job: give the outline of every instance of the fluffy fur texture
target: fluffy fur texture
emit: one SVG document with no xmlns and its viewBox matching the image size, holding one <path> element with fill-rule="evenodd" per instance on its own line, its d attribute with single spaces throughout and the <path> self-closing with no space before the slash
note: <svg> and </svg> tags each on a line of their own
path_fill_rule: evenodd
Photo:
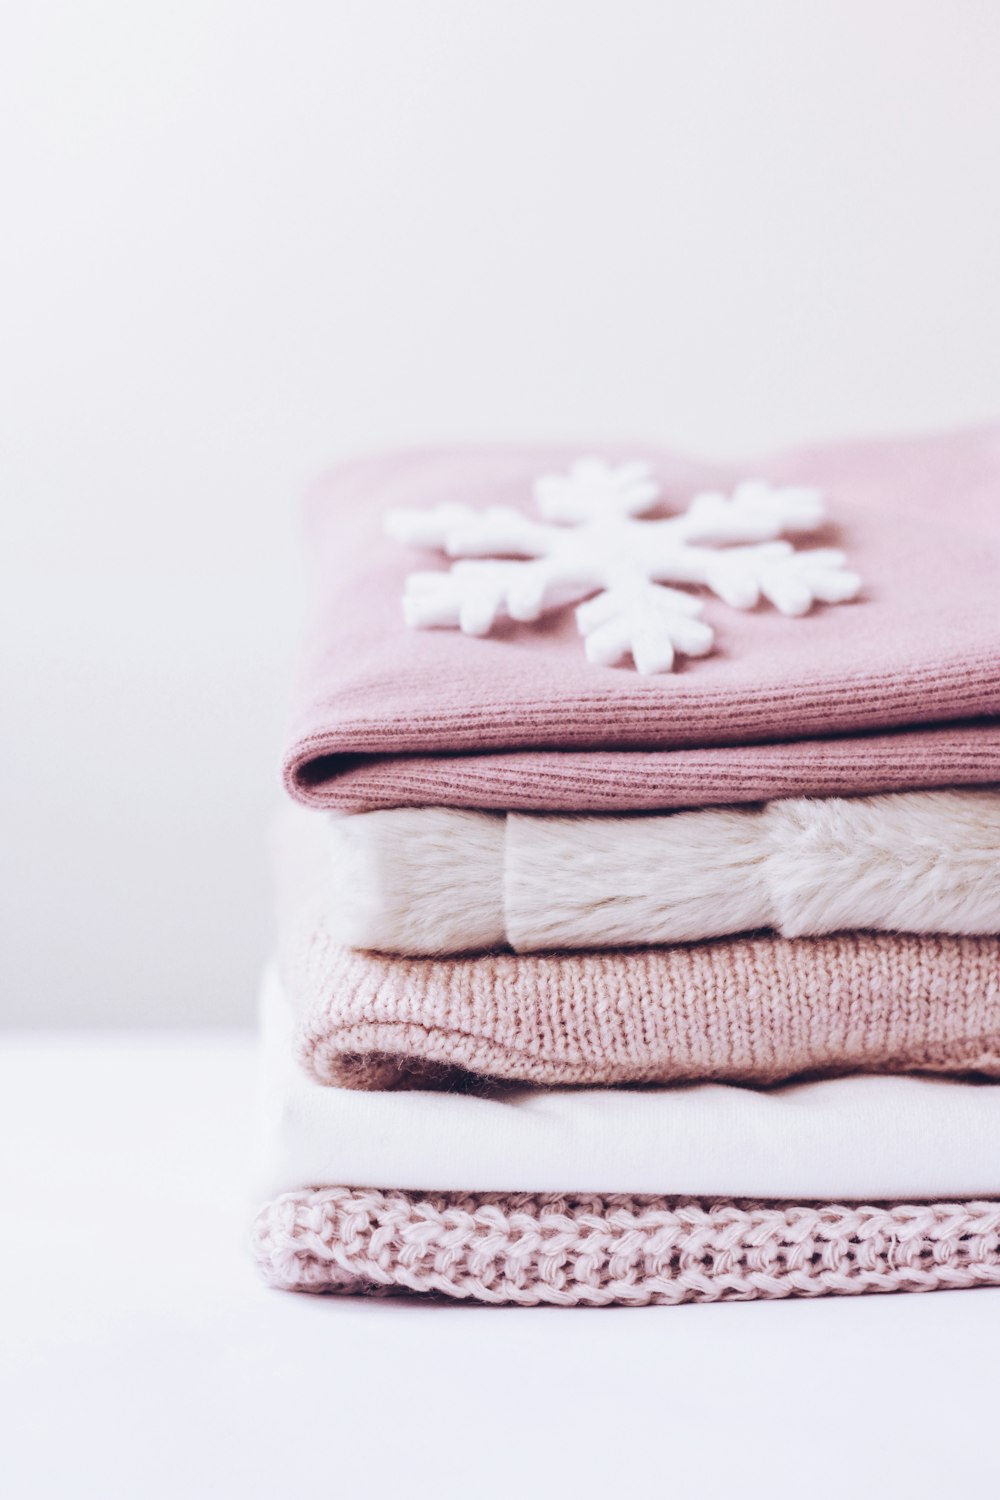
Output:
<svg viewBox="0 0 1000 1500">
<path fill-rule="evenodd" d="M 768 845 L 766 880 L 772 908 L 772 924 L 788 937 L 855 928 L 915 932 L 1000 933 L 1000 791 L 940 792 L 855 799 L 798 799 L 770 804 L 766 814 Z"/>
<path fill-rule="evenodd" d="M 770 914 L 765 867 L 768 850 L 763 818 L 758 810 L 719 809 L 650 818 L 548 817 L 508 815 L 504 859 L 505 930 L 507 942 L 517 951 L 678 943 L 768 927 Z"/>
<path fill-rule="evenodd" d="M 290 1193 L 264 1206 L 255 1222 L 252 1244 L 257 1264 L 269 1284 L 288 1290 L 345 1293 L 420 1293 L 493 1304 L 580 1306 L 639 1305 L 969 1288 L 1000 1284 L 1000 1204 L 993 1202 L 861 1205 L 690 1201 L 650 1197 L 396 1192 L 347 1187 Z"/>
<path fill-rule="evenodd" d="M 975 935 L 1000 933 L 1000 791 L 976 790 L 895 794 L 863 798 L 787 799 L 757 807 L 618 818 L 479 814 L 440 808 L 382 811 L 330 819 L 336 894 L 331 930 L 342 943 L 413 956 L 479 951 L 507 943 L 518 951 L 678 943 L 771 927 L 786 936 L 818 935 L 848 929 Z"/>
<path fill-rule="evenodd" d="M 332 879 L 330 924 L 354 947 L 414 953 L 486 950 L 504 944 L 504 818 L 454 810 L 404 808 L 392 811 L 377 811 L 360 818 L 347 816 L 331 818 Z"/>
</svg>

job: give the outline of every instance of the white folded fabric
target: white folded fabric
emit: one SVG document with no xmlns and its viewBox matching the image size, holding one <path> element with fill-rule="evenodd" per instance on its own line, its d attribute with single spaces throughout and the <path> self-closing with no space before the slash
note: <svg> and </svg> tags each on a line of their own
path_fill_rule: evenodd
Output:
<svg viewBox="0 0 1000 1500">
<path fill-rule="evenodd" d="M 438 808 L 407 808 L 333 817 L 328 821 L 332 856 L 331 919 L 334 939 L 348 946 L 412 955 L 470 952 L 508 944 L 518 951 L 688 942 L 769 927 L 791 938 L 853 929 L 975 935 L 1000 934 L 1000 790 L 896 793 L 873 797 L 781 800 L 766 805 L 627 817 L 493 814 Z"/>
<path fill-rule="evenodd" d="M 370 1093 L 325 1087 L 307 1076 L 295 1060 L 296 1017 L 272 971 L 262 993 L 262 1074 L 266 1169 L 260 1192 L 266 1196 L 308 1187 L 346 1186 L 441 1190 L 684 1194 L 771 1199 L 925 1200 L 1000 1196 L 1000 1086 L 911 1077 L 858 1076 L 762 1091 L 719 1085 L 672 1088 L 496 1090 L 487 1095 L 423 1092 Z"/>
</svg>

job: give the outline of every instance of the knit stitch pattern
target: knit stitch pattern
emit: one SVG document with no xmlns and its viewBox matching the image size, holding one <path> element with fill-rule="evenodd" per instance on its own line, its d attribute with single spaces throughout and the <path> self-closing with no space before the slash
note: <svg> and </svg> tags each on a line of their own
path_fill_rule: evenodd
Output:
<svg viewBox="0 0 1000 1500">
<path fill-rule="evenodd" d="M 713 1080 L 766 1084 L 809 1073 L 920 1071 L 1000 1075 L 1000 939 L 855 934 L 819 939 L 756 938 L 665 948 L 552 955 L 485 954 L 477 958 L 411 959 L 356 952 L 333 944 L 316 913 L 285 946 L 283 968 L 300 1014 L 300 1059 L 320 1082 L 353 1088 L 381 1089 L 425 1083 L 446 1087 L 455 1072 L 543 1085 Z"/>
<path fill-rule="evenodd" d="M 494 752 L 472 749 L 461 755 L 418 754 L 341 757 L 326 754 L 319 744 L 291 793 L 308 804 L 349 813 L 396 807 L 437 805 L 503 811 L 621 813 L 752 803 L 786 796 L 826 796 L 984 785 L 1000 781 L 1000 725 L 994 720 L 888 734 L 708 748 L 643 751 L 625 750 Z"/>
<path fill-rule="evenodd" d="M 343 1187 L 289 1193 L 264 1206 L 255 1222 L 251 1247 L 262 1275 L 273 1287 L 311 1292 L 432 1295 L 488 1304 L 588 1306 L 669 1304 L 926 1291 L 1000 1285 L 1000 1204 L 993 1202 L 864 1205 L 713 1202 L 645 1196 L 577 1196 L 482 1193 L 419 1193 Z"/>
<path fill-rule="evenodd" d="M 761 459 L 738 469 L 696 463 L 659 449 L 601 450 L 607 462 L 642 458 L 662 490 L 664 515 L 677 515 L 700 490 L 727 490 L 749 472 L 777 486 L 816 486 L 827 499 L 832 524 L 817 543 L 845 548 L 865 585 L 857 602 L 814 611 L 791 626 L 774 610 L 750 610 L 734 618 L 719 601 L 705 600 L 705 622 L 714 630 L 718 649 L 669 681 L 583 660 L 574 618 L 562 610 L 533 625 L 511 621 L 483 640 L 446 629 L 409 631 L 397 609 L 407 573 L 426 565 L 426 553 L 397 546 L 381 534 L 386 511 L 451 506 L 530 508 L 530 481 L 574 461 L 580 447 L 456 448 L 384 455 L 343 465 L 315 488 L 308 508 L 322 599 L 300 674 L 284 765 L 291 795 L 313 805 L 358 809 L 399 804 L 612 812 L 806 794 L 852 793 L 1000 781 L 1000 616 L 995 605 L 1000 565 L 1000 428 L 889 442 L 824 445 Z"/>
</svg>

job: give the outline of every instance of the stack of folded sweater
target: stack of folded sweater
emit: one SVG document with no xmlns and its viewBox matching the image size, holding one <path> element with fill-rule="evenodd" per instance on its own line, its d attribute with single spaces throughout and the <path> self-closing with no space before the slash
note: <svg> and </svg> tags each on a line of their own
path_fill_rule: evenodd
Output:
<svg viewBox="0 0 1000 1500">
<path fill-rule="evenodd" d="M 467 449 L 397 454 L 341 467 L 310 498 L 310 523 L 323 600 L 301 678 L 285 778 L 293 799 L 278 837 L 280 941 L 262 999 L 269 1196 L 254 1229 L 255 1256 L 272 1284 L 311 1291 L 414 1291 L 497 1303 L 635 1304 L 1000 1285 L 1000 428 L 943 438 L 801 450 L 755 465 L 753 478 L 650 451 L 613 451 L 594 461 L 567 449 Z"/>
</svg>

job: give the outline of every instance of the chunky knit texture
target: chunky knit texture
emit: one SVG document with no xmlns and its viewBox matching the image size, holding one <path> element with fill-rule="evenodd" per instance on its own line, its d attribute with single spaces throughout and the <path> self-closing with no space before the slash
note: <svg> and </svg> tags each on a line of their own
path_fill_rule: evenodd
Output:
<svg viewBox="0 0 1000 1500">
<path fill-rule="evenodd" d="M 366 1188 L 332 1188 L 286 1194 L 262 1208 L 253 1231 L 253 1253 L 268 1283 L 287 1290 L 346 1293 L 419 1293 L 492 1304 L 580 1306 L 639 1305 L 953 1289 L 1000 1285 L 1000 1204 L 995 1202 L 859 1205 L 691 1201 L 651 1197 L 389 1192 Z"/>
<path fill-rule="evenodd" d="M 766 1084 L 808 1073 L 927 1071 L 1000 1075 L 1000 940 L 849 935 L 826 939 L 756 938 L 660 949 L 538 956 L 486 955 L 473 959 L 404 959 L 357 952 L 331 944 L 320 925 L 286 951 L 288 985 L 299 996 L 301 1060 L 319 1081 L 351 1088 L 382 1089 L 425 1082 L 444 1087 L 453 1071 L 546 1085 L 709 1080 Z"/>
<path fill-rule="evenodd" d="M 392 455 L 345 465 L 316 489 L 311 506 L 324 599 L 300 685 L 285 769 L 289 790 L 307 803 L 354 810 L 403 803 L 581 811 L 701 805 L 807 793 L 858 792 L 1000 781 L 1000 616 L 995 603 L 1000 564 L 1000 426 L 957 436 L 806 449 L 734 470 L 691 463 L 661 451 L 601 450 L 604 458 L 646 457 L 663 487 L 666 512 L 681 509 L 698 489 L 727 488 L 752 472 L 774 482 L 814 484 L 826 494 L 833 525 L 817 542 L 843 545 L 866 585 L 860 600 L 789 623 L 770 609 L 734 615 L 710 602 L 704 615 L 716 632 L 720 651 L 672 677 L 643 679 L 631 672 L 584 661 L 571 612 L 536 625 L 511 625 L 487 640 L 471 639 L 452 631 L 409 631 L 398 607 L 406 574 L 433 561 L 380 535 L 385 509 L 453 502 L 529 507 L 532 479 L 559 470 L 581 454 L 579 448 L 460 449 Z"/>
</svg>

